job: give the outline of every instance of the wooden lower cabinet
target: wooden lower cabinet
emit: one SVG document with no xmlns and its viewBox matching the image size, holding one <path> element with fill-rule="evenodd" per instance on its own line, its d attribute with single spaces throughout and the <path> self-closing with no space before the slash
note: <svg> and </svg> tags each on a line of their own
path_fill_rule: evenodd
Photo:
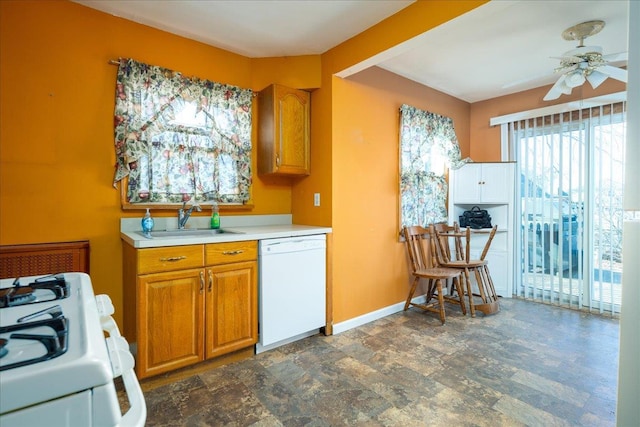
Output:
<svg viewBox="0 0 640 427">
<path fill-rule="evenodd" d="M 125 336 L 130 342 L 137 341 L 136 372 L 140 379 L 150 377 L 253 346 L 257 341 L 258 330 L 257 283 L 257 241 L 159 248 L 136 249 L 125 244 L 124 259 Z"/>
<path fill-rule="evenodd" d="M 257 342 L 257 286 L 257 261 L 251 261 L 229 264 L 207 268 L 210 285 L 206 294 L 206 328 L 206 347 L 205 358 L 211 358 L 253 345 Z"/>
<path fill-rule="evenodd" d="M 204 292 L 204 269 L 192 269 L 143 275 L 139 277 L 138 336 L 137 370 L 141 377 L 146 377 L 177 369 L 203 360 L 204 348 Z"/>
</svg>

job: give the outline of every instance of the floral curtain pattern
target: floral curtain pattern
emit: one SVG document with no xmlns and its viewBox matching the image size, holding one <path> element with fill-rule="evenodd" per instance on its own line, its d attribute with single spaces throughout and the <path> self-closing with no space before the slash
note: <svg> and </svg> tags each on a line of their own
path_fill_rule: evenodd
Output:
<svg viewBox="0 0 640 427">
<path fill-rule="evenodd" d="M 117 158 L 114 185 L 128 175 L 127 200 L 131 203 L 177 203 L 191 200 L 195 202 L 214 200 L 223 203 L 244 203 L 250 199 L 251 169 L 252 90 L 183 76 L 178 72 L 137 62 L 131 59 L 120 59 L 116 85 L 116 101 L 114 119 L 115 149 Z"/>
<path fill-rule="evenodd" d="M 443 174 L 437 172 L 439 168 L 439 162 L 446 161 L 450 167 L 457 169 L 471 159 L 461 159 L 460 151 L 452 120 L 446 117 L 418 109 L 408 105 L 402 105 L 400 109 L 400 149 L 401 153 L 400 180 L 401 226 L 421 225 L 425 226 L 432 223 L 447 221 L 446 201 L 448 192 L 447 182 Z"/>
</svg>

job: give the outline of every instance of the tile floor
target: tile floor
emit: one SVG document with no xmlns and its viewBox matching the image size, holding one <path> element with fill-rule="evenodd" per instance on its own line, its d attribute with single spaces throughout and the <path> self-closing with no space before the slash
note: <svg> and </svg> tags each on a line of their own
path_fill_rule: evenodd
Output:
<svg viewBox="0 0 640 427">
<path fill-rule="evenodd" d="M 341 334 L 327 337 L 319 335 L 266 352 L 243 361 L 216 368 L 145 392 L 148 413 L 147 426 L 522 426 L 615 426 L 618 350 L 618 320 L 537 303 L 514 299 L 501 301 L 501 312 L 492 316 L 464 317 L 455 307 L 448 305 L 447 323 L 442 327 L 435 314 L 413 309 L 395 314 Z"/>
</svg>

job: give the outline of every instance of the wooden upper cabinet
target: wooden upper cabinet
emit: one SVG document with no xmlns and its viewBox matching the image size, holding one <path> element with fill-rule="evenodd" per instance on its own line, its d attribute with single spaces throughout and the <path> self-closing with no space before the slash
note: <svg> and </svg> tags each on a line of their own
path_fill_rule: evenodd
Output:
<svg viewBox="0 0 640 427">
<path fill-rule="evenodd" d="M 262 90 L 259 95 L 258 173 L 262 175 L 303 176 L 310 174 L 310 92 L 273 84 Z"/>
</svg>

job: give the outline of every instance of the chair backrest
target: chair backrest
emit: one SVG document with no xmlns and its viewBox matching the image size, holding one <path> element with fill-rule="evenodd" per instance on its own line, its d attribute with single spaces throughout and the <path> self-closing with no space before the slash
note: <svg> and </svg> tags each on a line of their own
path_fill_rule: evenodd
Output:
<svg viewBox="0 0 640 427">
<path fill-rule="evenodd" d="M 438 267 L 442 266 L 450 261 L 447 250 L 448 244 L 448 240 L 446 236 L 441 239 L 434 225 L 429 225 L 430 244 L 432 257 L 433 266 Z"/>
<path fill-rule="evenodd" d="M 471 230 L 468 226 L 464 231 L 460 229 L 456 222 L 452 227 L 445 224 L 434 224 L 433 229 L 432 238 L 437 244 L 435 249 L 439 264 L 446 264 L 453 260 L 462 260 L 469 264 L 470 260 L 470 244 L 472 236 Z M 480 257 L 480 260 L 484 260 L 489 250 L 492 241 L 497 231 L 497 225 L 494 225 L 490 232 Z M 451 238 L 455 240 L 456 255 L 455 259 L 452 258 L 449 244 Z M 462 242 L 463 237 L 465 242 Z"/>
<path fill-rule="evenodd" d="M 461 240 L 459 236 L 454 236 L 453 240 L 449 234 L 453 233 L 457 234 L 461 231 L 457 222 L 454 222 L 452 226 L 445 223 L 438 223 L 434 224 L 434 227 L 442 255 L 443 259 L 448 261 L 453 260 L 460 260 L 464 259 Z M 452 256 L 450 242 L 454 242 L 455 253 L 455 257 Z"/>
<path fill-rule="evenodd" d="M 491 230 L 480 257 L 480 260 L 484 260 L 490 248 L 493 239 L 497 231 L 497 225 L 494 225 Z M 464 260 L 469 263 L 470 259 L 470 248 L 471 234 L 471 230 L 468 226 L 464 232 L 465 240 L 466 240 L 465 247 L 465 253 Z"/>
<path fill-rule="evenodd" d="M 486 255 L 488 252 L 492 241 L 497 231 L 498 226 L 494 225 L 489 235 L 489 237 L 486 243 L 480 258 L 482 260 L 484 260 Z"/>
<path fill-rule="evenodd" d="M 429 235 L 429 230 L 421 226 L 404 226 L 402 232 L 405 239 L 405 243 L 411 264 L 412 272 L 415 272 L 422 269 L 433 267 L 433 261 L 430 257 L 425 246 L 427 243 L 426 241 Z"/>
</svg>

